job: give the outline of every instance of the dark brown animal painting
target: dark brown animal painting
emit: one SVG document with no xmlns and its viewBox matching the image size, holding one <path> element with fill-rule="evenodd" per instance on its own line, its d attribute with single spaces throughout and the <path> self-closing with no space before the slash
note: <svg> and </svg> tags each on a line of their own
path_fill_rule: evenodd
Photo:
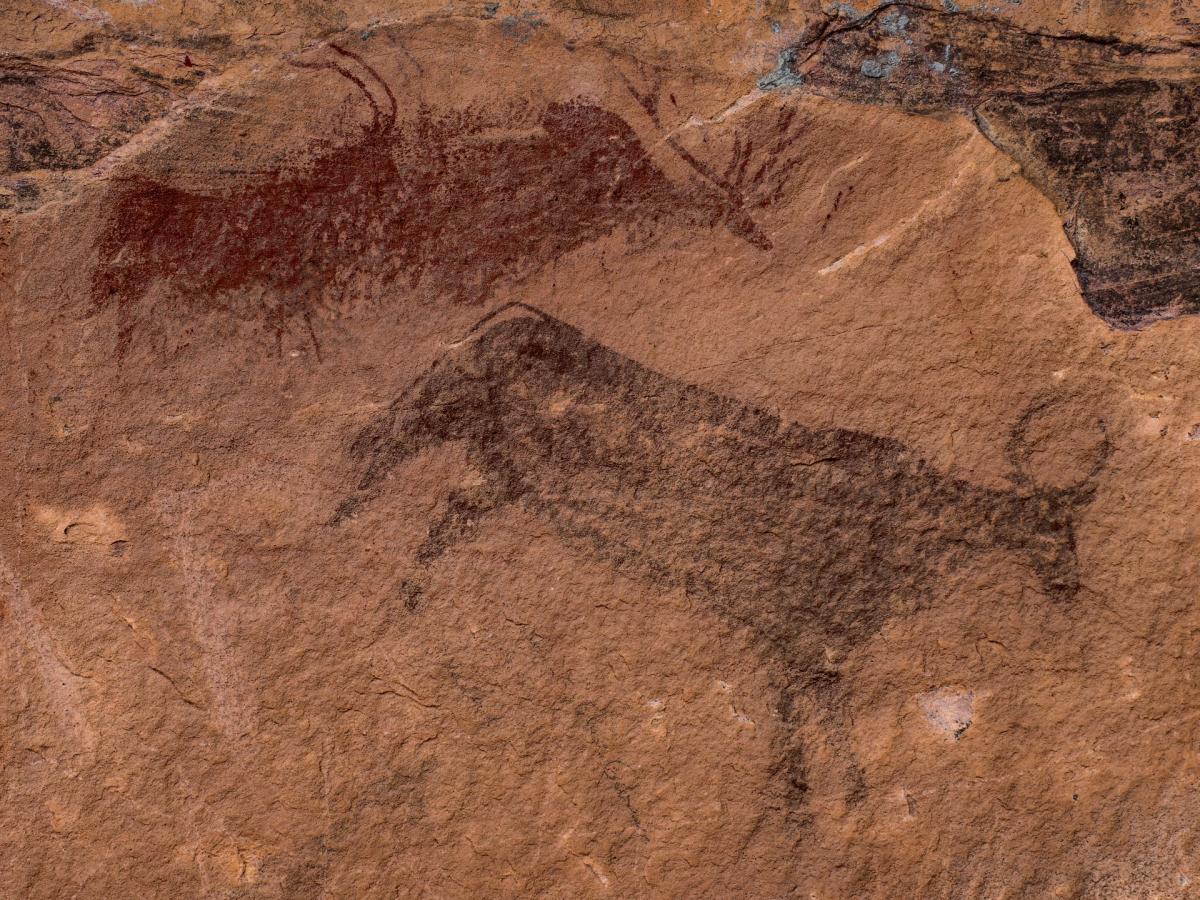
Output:
<svg viewBox="0 0 1200 900">
<path fill-rule="evenodd" d="M 584 336 L 579 330 L 532 308 L 515 305 L 483 320 L 466 340 L 432 366 L 354 440 L 349 452 L 361 471 L 360 481 L 333 518 L 341 521 L 384 491 L 386 477 L 399 463 L 430 447 L 460 441 L 484 483 L 454 492 L 415 557 L 418 567 L 428 566 L 475 533 L 484 517 L 513 504 L 552 524 L 566 542 L 596 555 L 619 571 L 664 589 L 681 589 L 750 632 L 787 673 L 783 707 L 790 708 L 797 692 L 832 694 L 827 648 L 845 655 L 874 636 L 889 618 L 919 609 L 931 583 L 997 550 L 1017 554 L 1053 601 L 1069 601 L 1080 587 L 1074 527 L 1092 496 L 1091 480 L 1066 488 L 1040 487 L 1025 473 L 1024 421 L 1014 429 L 1010 450 L 1016 470 L 1011 489 L 988 489 L 937 471 L 906 446 L 888 438 L 846 429 L 783 425 L 774 415 L 652 371 Z"/>
</svg>

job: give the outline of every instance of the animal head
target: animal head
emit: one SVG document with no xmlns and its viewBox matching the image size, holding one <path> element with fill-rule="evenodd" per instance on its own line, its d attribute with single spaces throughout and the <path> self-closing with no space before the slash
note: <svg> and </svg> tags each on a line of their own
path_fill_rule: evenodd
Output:
<svg viewBox="0 0 1200 900">
<path fill-rule="evenodd" d="M 371 496 L 379 483 L 394 467 L 427 448 L 458 440 L 472 440 L 483 446 L 490 437 L 501 438 L 497 433 L 501 420 L 530 409 L 560 389 L 578 389 L 580 370 L 588 364 L 592 346 L 578 330 L 526 304 L 510 303 L 486 316 L 413 382 L 387 410 L 357 434 L 348 453 L 362 468 L 357 491 L 341 505 L 333 521 L 343 519 Z"/>
</svg>

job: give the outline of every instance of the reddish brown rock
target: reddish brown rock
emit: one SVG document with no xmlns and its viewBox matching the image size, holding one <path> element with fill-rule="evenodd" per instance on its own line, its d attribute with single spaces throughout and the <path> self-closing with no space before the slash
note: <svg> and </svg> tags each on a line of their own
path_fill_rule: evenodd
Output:
<svg viewBox="0 0 1200 900">
<path fill-rule="evenodd" d="M 963 15 L 954 3 L 935 11 L 916 4 L 890 3 L 864 14 L 817 24 L 808 37 L 785 53 L 780 72 L 768 80 L 858 102 L 885 103 L 920 112 L 954 109 L 972 117 L 982 132 L 1023 165 L 1027 174 L 1056 202 L 1079 257 L 1077 264 L 1083 297 L 1098 314 L 1117 327 L 1140 327 L 1159 319 L 1200 311 L 1200 243 L 1195 224 L 1200 216 L 1200 159 L 1196 155 L 1194 133 L 1200 121 L 1200 57 L 1189 43 L 1133 43 L 1068 32 L 1028 31 L 989 15 Z"/>
<path fill-rule="evenodd" d="M 1152 106 L 1146 91 L 1184 90 L 1196 16 L 1183 5 L 1029 3 L 909 13 L 910 27 L 978 36 L 977 49 L 1021 35 L 1074 33 L 1072 51 L 1040 68 L 1003 56 L 978 96 L 925 103 L 918 79 L 894 97 L 855 95 L 855 49 L 887 13 L 791 5 L 574 3 L 387 10 L 356 4 L 29 3 L 4 10 L 6 58 L 83 71 L 147 93 L 102 95 L 48 117 L 63 164 L 10 172 L 39 191 L 0 212 L 4 500 L 14 514 L 0 525 L 0 654 L 11 685 L 0 705 L 0 895 L 18 897 L 1188 897 L 1196 880 L 1194 678 L 1200 448 L 1195 316 L 1115 329 L 1076 272 L 1127 253 L 1153 268 L 1188 240 L 1189 145 L 1157 138 L 1161 167 L 1129 154 L 1118 170 L 1065 139 L 1077 119 L 1108 116 L 1123 141 Z M 1154 219 L 1160 241 L 1144 248 L 1125 212 L 1152 200 L 1182 214 Z M 9 87 L 55 111 L 59 75 Z M 1088 234 L 1063 226 L 1063 197 L 1076 197 Z M 206 73 L 176 85 L 169 66 Z"/>
</svg>

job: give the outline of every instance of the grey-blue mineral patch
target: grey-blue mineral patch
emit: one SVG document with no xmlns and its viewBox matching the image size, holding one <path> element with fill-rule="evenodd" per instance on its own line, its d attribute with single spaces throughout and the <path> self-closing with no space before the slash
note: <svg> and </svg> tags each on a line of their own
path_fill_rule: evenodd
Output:
<svg viewBox="0 0 1200 900">
<path fill-rule="evenodd" d="M 832 3 L 827 9 L 827 13 L 836 14 L 843 17 L 851 19 L 858 19 L 864 17 L 866 13 L 859 12 L 852 4 L 843 0 Z"/>
<path fill-rule="evenodd" d="M 863 61 L 860 71 L 866 77 L 878 79 L 887 77 L 899 65 L 900 57 L 895 51 L 889 51 L 887 54 Z"/>
<path fill-rule="evenodd" d="M 760 90 L 766 91 L 791 89 L 801 86 L 804 82 L 804 76 L 794 71 L 793 67 L 796 57 L 796 48 L 787 48 L 779 53 L 775 69 L 758 79 L 757 85 Z"/>
<path fill-rule="evenodd" d="M 951 47 L 947 44 L 943 50 L 943 59 L 940 61 L 931 61 L 930 68 L 936 73 L 941 74 L 945 72 L 951 59 Z"/>
<path fill-rule="evenodd" d="M 881 27 L 890 34 L 897 36 L 902 36 L 905 32 L 910 21 L 909 17 L 899 10 L 893 9 L 883 16 L 880 20 Z"/>
<path fill-rule="evenodd" d="M 523 12 L 520 17 L 510 15 L 501 20 L 500 24 L 501 30 L 507 37 L 514 39 L 523 44 L 529 40 L 535 30 L 545 26 L 545 22 L 536 12 Z"/>
</svg>

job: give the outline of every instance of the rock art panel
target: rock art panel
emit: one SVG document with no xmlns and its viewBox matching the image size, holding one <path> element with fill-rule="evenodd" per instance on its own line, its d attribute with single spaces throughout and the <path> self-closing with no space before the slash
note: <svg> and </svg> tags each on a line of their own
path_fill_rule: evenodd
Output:
<svg viewBox="0 0 1200 900">
<path fill-rule="evenodd" d="M 436 3 L 15 0 L 0 12 L 0 534 L 0 898 L 314 897 L 1187 898 L 1194 892 L 1200 815 L 1196 658 L 1200 628 L 1200 399 L 1195 282 L 1196 4 L 1059 0 L 842 3 L 577 0 Z"/>
</svg>

